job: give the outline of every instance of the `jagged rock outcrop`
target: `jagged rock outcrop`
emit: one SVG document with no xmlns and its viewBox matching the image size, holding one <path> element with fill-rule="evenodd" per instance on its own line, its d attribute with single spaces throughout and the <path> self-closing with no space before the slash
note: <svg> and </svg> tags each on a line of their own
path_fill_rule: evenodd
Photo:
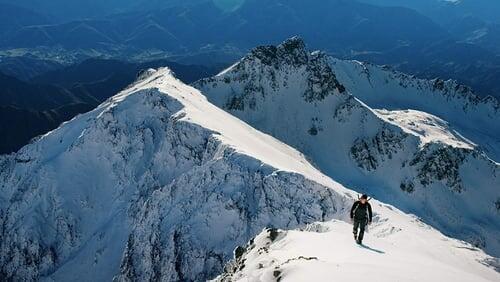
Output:
<svg viewBox="0 0 500 282">
<path fill-rule="evenodd" d="M 355 160 L 359 167 L 367 171 L 373 171 L 377 169 L 380 164 L 393 158 L 393 155 L 404 150 L 404 139 L 408 137 L 408 134 L 401 132 L 396 132 L 385 127 L 382 127 L 378 133 L 374 137 L 369 140 L 361 139 L 355 142 L 350 151 L 351 157 Z"/>
<path fill-rule="evenodd" d="M 296 37 L 287 40 L 278 46 L 264 46 L 253 49 L 248 56 L 244 57 L 238 64 L 234 65 L 232 75 L 226 75 L 222 81 L 209 78 L 202 80 L 197 83 L 201 88 L 204 85 L 210 85 L 213 87 L 217 87 L 219 83 L 227 84 L 236 83 L 240 83 L 242 88 L 242 93 L 236 93 L 228 99 L 225 104 L 225 108 L 233 110 L 244 110 L 246 105 L 249 109 L 255 109 L 255 95 L 271 95 L 268 90 L 258 82 L 265 81 L 269 84 L 271 91 L 277 91 L 278 89 L 295 83 L 290 67 L 301 69 L 307 77 L 305 82 L 303 96 L 306 101 L 310 103 L 323 100 L 328 96 L 336 92 L 345 93 L 345 88 L 336 78 L 328 62 L 328 56 L 321 52 L 308 53 L 303 40 Z M 255 61 L 262 65 L 261 72 L 252 72 L 252 68 L 256 66 Z"/>
</svg>

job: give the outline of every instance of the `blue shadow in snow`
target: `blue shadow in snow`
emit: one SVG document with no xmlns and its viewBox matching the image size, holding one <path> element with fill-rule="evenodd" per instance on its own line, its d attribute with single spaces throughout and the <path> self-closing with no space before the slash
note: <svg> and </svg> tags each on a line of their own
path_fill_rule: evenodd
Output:
<svg viewBox="0 0 500 282">
<path fill-rule="evenodd" d="M 358 245 L 361 247 L 374 252 L 381 254 L 385 254 L 385 252 L 384 251 L 372 248 L 363 244 L 360 244 L 362 245 Z"/>
</svg>

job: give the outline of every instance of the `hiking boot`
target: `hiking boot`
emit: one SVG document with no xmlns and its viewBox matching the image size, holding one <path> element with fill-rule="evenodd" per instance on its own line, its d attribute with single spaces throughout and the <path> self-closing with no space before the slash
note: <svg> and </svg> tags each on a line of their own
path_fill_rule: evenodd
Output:
<svg viewBox="0 0 500 282">
<path fill-rule="evenodd" d="M 354 240 L 357 241 L 357 234 L 354 234 Z"/>
<path fill-rule="evenodd" d="M 361 245 L 362 243 L 362 241 L 360 240 L 356 240 L 357 244 Z"/>
</svg>

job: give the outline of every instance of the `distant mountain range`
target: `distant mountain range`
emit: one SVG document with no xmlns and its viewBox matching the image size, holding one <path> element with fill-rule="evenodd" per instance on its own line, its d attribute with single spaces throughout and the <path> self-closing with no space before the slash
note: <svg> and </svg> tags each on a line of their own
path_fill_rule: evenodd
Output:
<svg viewBox="0 0 500 282">
<path fill-rule="evenodd" d="M 430 18 L 454 36 L 457 40 L 468 43 L 477 45 L 495 53 L 500 54 L 500 1 L 494 0 L 462 0 L 458 1 L 438 0 L 422 0 L 418 1 L 408 0 L 360 0 L 360 2 L 391 7 L 404 7 L 413 9 Z"/>
<path fill-rule="evenodd" d="M 47 20 L 50 12 L 59 14 L 56 3 L 42 4 L 47 1 L 28 0 L 16 3 L 24 8 L 14 8 L 12 1 L 2 0 L 9 3 L 10 14 L 22 14 L 27 20 L 19 22 L 15 17 L 0 18 L 1 26 L 11 27 L 0 31 L 0 57 L 12 57 L 23 53 L 41 59 L 60 60 L 71 53 L 71 60 L 78 61 L 78 57 L 98 56 L 140 61 L 161 57 L 189 56 L 214 63 L 225 63 L 245 53 L 255 45 L 277 43 L 290 36 L 299 35 L 309 42 L 312 48 L 321 49 L 342 58 L 370 61 L 379 64 L 389 64 L 399 69 L 427 78 L 441 77 L 458 79 L 462 83 L 468 84 L 484 95 L 500 95 L 500 84 L 496 78 L 500 76 L 500 60 L 498 46 L 498 26 L 482 19 L 469 18 L 444 24 L 436 22 L 431 13 L 425 15 L 423 7 L 386 7 L 345 0 L 321 0 L 305 1 L 295 0 L 197 1 L 126 1 L 118 5 L 113 2 L 97 3 L 93 14 L 80 7 L 91 6 L 85 1 L 72 1 L 69 8 L 81 12 L 67 20 L 55 19 Z M 34 13 L 29 7 L 40 7 Z M 233 9 L 223 9 L 232 5 Z M 443 5 L 433 4 L 437 8 Z M 110 15 L 102 16 L 106 12 Z"/>
<path fill-rule="evenodd" d="M 500 2 L 495 0 L 421 0 L 417 1 L 411 0 L 358 0 L 361 2 L 377 5 L 406 7 L 416 10 L 438 22 L 444 24 L 465 18 L 471 17 L 489 23 L 500 23 Z"/>
</svg>

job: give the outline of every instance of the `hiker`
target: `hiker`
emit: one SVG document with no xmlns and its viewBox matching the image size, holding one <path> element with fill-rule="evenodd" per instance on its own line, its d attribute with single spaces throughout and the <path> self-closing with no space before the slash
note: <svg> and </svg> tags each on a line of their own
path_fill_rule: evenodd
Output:
<svg viewBox="0 0 500 282">
<path fill-rule="evenodd" d="M 362 195 L 353 205 L 350 212 L 350 217 L 353 222 L 353 230 L 354 238 L 358 244 L 362 244 L 365 228 L 367 224 L 371 224 L 372 220 L 372 211 L 371 206 L 368 201 L 369 200 L 367 195 Z M 358 227 L 359 229 L 359 236 L 358 233 Z"/>
</svg>

